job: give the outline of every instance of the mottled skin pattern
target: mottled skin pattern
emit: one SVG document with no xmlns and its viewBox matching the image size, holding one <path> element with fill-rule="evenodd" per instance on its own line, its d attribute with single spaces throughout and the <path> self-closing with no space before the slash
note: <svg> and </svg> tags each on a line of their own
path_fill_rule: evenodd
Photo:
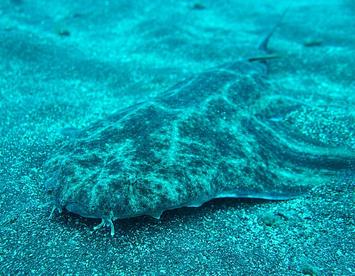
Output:
<svg viewBox="0 0 355 276">
<path fill-rule="evenodd" d="M 289 198 L 296 195 L 322 180 L 324 170 L 336 170 L 353 166 L 354 159 L 347 149 L 341 149 L 324 144 L 320 140 L 303 134 L 294 122 L 307 107 L 295 101 L 280 97 L 268 98 L 269 86 L 266 82 L 266 65 L 245 60 L 218 67 L 181 82 L 153 100 L 124 109 L 87 127 L 74 142 L 69 142 L 47 164 L 48 177 L 46 185 L 53 196 L 57 208 L 64 208 L 85 217 L 112 219 L 132 217 L 144 214 L 159 217 L 163 211 L 184 206 L 199 206 L 210 199 L 220 197 L 253 197 L 275 199 Z"/>
</svg>

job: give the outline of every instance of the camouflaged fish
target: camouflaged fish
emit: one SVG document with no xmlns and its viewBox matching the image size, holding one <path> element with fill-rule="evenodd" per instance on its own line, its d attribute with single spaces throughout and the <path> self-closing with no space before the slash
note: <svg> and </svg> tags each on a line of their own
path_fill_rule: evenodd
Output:
<svg viewBox="0 0 355 276">
<path fill-rule="evenodd" d="M 307 106 L 292 99 L 271 93 L 267 78 L 267 60 L 276 57 L 267 53 L 267 45 L 273 30 L 266 37 L 259 48 L 260 56 L 240 60 L 214 68 L 180 82 L 155 98 L 120 110 L 104 119 L 95 122 L 76 134 L 75 140 L 67 142 L 46 164 L 46 188 L 53 198 L 55 209 L 68 211 L 89 218 L 99 218 L 103 220 L 95 229 L 105 226 L 111 227 L 111 235 L 114 235 L 114 220 L 145 215 L 159 218 L 164 211 L 181 207 L 197 207 L 212 199 L 228 197 L 237 198 L 287 199 L 301 193 L 323 180 L 324 171 L 348 168 L 354 164 L 354 157 L 345 150 L 335 149 L 304 133 L 296 124 L 307 111 Z M 321 120 L 322 114 L 326 117 L 326 112 L 316 116 Z"/>
</svg>

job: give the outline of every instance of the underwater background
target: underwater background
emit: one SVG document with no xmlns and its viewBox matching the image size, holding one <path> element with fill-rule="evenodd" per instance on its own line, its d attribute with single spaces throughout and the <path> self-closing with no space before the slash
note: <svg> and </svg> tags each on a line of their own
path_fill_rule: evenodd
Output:
<svg viewBox="0 0 355 276">
<path fill-rule="evenodd" d="M 319 124 L 320 133 L 327 135 L 319 138 L 334 144 L 346 145 L 354 161 L 355 151 L 355 2 L 351 0 L 279 1 L 266 0 L 188 1 L 155 0 L 135 1 L 124 0 L 108 1 L 81 0 L 73 1 L 0 0 L 0 275 L 58 275 L 66 274 L 89 275 L 129 275 L 146 274 L 169 275 L 355 275 L 354 204 L 354 164 L 332 176 L 303 195 L 289 201 L 271 201 L 244 199 L 215 199 L 198 208 L 182 208 L 165 212 L 159 221 L 146 216 L 115 221 L 116 233 L 113 238 L 105 229 L 92 231 L 101 220 L 84 218 L 66 211 L 49 218 L 53 204 L 45 190 L 45 162 L 55 154 L 58 146 L 63 139 L 75 139 L 78 131 L 118 110 L 155 97 L 180 81 L 216 66 L 254 55 L 258 44 L 280 19 L 282 12 L 289 9 L 270 41 L 269 48 L 281 57 L 269 62 L 268 80 L 283 93 L 307 105 L 320 107 L 329 113 L 328 120 L 339 120 L 337 129 L 323 120 Z M 317 119 L 318 113 L 308 113 L 300 129 L 307 129 L 307 117 Z"/>
</svg>

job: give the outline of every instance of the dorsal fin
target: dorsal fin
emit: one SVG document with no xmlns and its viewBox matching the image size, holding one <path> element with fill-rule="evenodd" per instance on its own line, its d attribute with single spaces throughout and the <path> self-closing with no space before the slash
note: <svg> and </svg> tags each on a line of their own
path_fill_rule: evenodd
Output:
<svg viewBox="0 0 355 276">
<path fill-rule="evenodd" d="M 284 11 L 278 21 L 274 26 L 264 38 L 260 44 L 259 43 L 258 49 L 263 52 L 267 53 L 269 52 L 268 48 L 268 44 L 271 37 L 274 33 L 277 28 L 279 27 L 283 20 L 286 14 L 289 9 L 289 5 Z"/>
</svg>

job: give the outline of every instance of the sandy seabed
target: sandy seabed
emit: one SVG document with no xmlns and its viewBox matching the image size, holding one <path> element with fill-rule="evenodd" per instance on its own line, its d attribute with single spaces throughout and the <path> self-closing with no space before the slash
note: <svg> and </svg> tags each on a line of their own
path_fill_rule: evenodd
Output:
<svg viewBox="0 0 355 276">
<path fill-rule="evenodd" d="M 87 219 L 65 212 L 49 220 L 51 204 L 43 188 L 44 177 L 43 164 L 52 155 L 61 136 L 60 130 L 67 127 L 80 128 L 121 108 L 157 95 L 178 81 L 217 65 L 251 55 L 261 39 L 275 23 L 288 3 L 283 1 L 276 5 L 271 0 L 259 1 L 135 1 L 65 1 L 13 0 L 0 2 L 0 260 L 0 275 L 28 274 L 39 275 L 66 274 L 90 275 L 94 274 L 229 275 L 354 275 L 354 170 L 340 171 L 338 175 L 299 198 L 280 202 L 223 199 L 210 202 L 199 208 L 184 208 L 166 212 L 160 221 L 145 217 L 115 221 L 116 234 L 113 238 L 104 229 L 94 232 L 93 227 L 100 221 Z M 284 20 L 270 42 L 270 48 L 283 57 L 271 63 L 269 79 L 281 89 L 306 103 L 324 106 L 338 117 L 354 119 L 355 87 L 355 38 L 354 34 L 355 6 L 352 1 L 329 0 L 303 1 L 292 4 Z M 337 130 L 329 135 L 355 152 L 354 129 L 351 136 Z"/>
</svg>

